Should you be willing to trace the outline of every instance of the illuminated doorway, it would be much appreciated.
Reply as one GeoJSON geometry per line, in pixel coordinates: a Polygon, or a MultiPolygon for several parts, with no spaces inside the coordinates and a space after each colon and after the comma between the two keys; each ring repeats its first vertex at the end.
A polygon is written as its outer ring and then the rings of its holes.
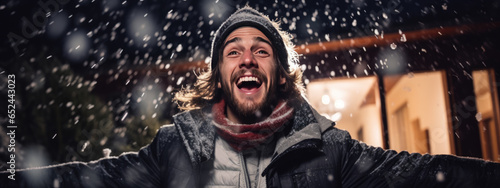
{"type": "Polygon", "coordinates": [[[479,124],[479,129],[481,141],[481,147],[484,160],[485,159],[495,161],[500,161],[500,140],[498,137],[500,133],[498,114],[498,102],[496,97],[497,95],[496,86],[494,80],[494,70],[479,70],[472,72],[473,81],[474,87],[474,91],[476,99],[477,111],[476,118],[479,124]]]}
{"type": "Polygon", "coordinates": [[[389,142],[390,148],[399,151],[404,151],[435,154],[454,154],[454,149],[451,124],[449,104],[448,100],[446,80],[444,71],[433,71],[435,72],[412,73],[405,75],[397,75],[384,77],[386,108],[388,122],[389,142]]]}
{"type": "Polygon", "coordinates": [[[359,78],[346,78],[326,79],[314,80],[307,85],[307,97],[312,106],[321,114],[336,122],[336,127],[342,129],[346,130],[351,134],[352,138],[365,142],[369,145],[383,147],[383,132],[381,116],[380,98],[378,86],[378,79],[374,76],[359,78]]]}

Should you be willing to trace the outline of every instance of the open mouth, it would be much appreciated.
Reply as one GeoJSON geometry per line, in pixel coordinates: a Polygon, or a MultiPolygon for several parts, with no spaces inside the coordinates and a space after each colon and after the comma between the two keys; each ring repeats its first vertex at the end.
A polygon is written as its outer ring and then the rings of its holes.
{"type": "Polygon", "coordinates": [[[243,77],[238,78],[236,86],[240,89],[245,90],[249,90],[258,89],[262,84],[261,80],[258,78],[254,76],[243,76],[243,77]]]}

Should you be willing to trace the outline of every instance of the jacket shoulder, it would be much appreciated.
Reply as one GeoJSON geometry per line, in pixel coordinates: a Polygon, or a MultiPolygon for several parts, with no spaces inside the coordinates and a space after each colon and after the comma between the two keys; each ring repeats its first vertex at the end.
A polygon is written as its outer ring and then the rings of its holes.
{"type": "Polygon", "coordinates": [[[159,128],[155,137],[155,141],[156,139],[159,145],[170,143],[174,141],[180,141],[179,135],[177,129],[174,125],[175,124],[167,124],[169,125],[164,125],[159,128]]]}
{"type": "Polygon", "coordinates": [[[324,142],[328,144],[336,143],[341,142],[346,142],[352,139],[351,138],[350,134],[345,130],[342,130],[335,127],[333,127],[323,132],[322,137],[324,142]]]}

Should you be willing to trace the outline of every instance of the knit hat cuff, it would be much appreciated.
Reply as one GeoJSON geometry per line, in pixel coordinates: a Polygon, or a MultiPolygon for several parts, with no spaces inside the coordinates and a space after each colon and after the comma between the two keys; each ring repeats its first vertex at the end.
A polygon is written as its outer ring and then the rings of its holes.
{"type": "Polygon", "coordinates": [[[218,54],[222,47],[225,40],[229,34],[238,28],[242,27],[247,26],[253,27],[261,31],[270,41],[274,52],[283,67],[288,71],[288,53],[282,38],[281,35],[268,18],[262,15],[255,10],[250,8],[244,8],[237,11],[226,20],[220,27],[217,31],[213,42],[211,52],[212,56],[211,63],[211,69],[215,68],[220,58],[218,54]]]}

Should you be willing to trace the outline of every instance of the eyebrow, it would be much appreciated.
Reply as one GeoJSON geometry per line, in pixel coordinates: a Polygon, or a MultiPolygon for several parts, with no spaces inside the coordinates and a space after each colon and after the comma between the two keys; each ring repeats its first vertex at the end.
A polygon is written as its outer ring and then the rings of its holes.
{"type": "MultiPolygon", "coordinates": [[[[234,37],[236,38],[233,38],[225,42],[221,49],[225,49],[225,47],[231,43],[233,43],[241,41],[242,39],[238,37],[234,37]]],[[[253,40],[256,42],[262,42],[266,43],[272,47],[272,46],[271,42],[261,37],[255,37],[253,40]]]]}
{"type": "Polygon", "coordinates": [[[254,41],[262,42],[266,43],[272,47],[272,44],[270,43],[271,42],[261,37],[256,37],[255,39],[254,37],[254,41]]]}
{"type": "Polygon", "coordinates": [[[221,49],[224,50],[226,46],[230,44],[230,43],[234,43],[242,40],[242,39],[238,37],[234,37],[236,38],[233,38],[225,42],[221,49]]]}

